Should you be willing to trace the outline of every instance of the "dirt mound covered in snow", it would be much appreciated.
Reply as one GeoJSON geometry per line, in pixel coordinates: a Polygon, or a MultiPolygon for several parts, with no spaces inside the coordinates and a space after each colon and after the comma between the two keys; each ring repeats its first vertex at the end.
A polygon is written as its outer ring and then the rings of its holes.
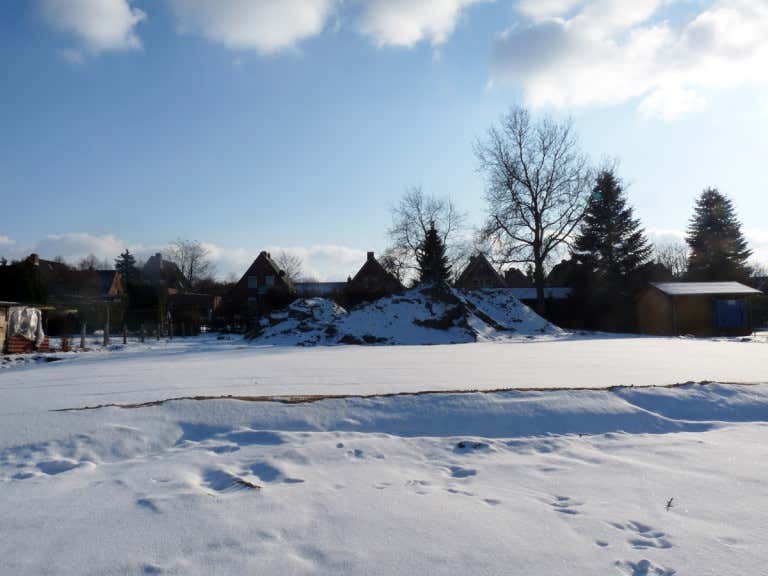
{"type": "Polygon", "coordinates": [[[482,290],[469,292],[459,291],[446,286],[435,285],[418,287],[401,294],[387,297],[347,310],[327,299],[317,298],[295,300],[289,307],[262,320],[258,328],[249,335],[252,340],[266,344],[307,346],[343,344],[395,345],[436,344],[463,343],[542,334],[561,334],[560,329],[543,319],[518,300],[507,290],[482,290]]]}

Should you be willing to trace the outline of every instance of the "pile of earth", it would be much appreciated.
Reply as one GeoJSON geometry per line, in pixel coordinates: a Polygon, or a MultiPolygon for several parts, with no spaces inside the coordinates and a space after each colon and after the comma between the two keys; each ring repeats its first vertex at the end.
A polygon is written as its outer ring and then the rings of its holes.
{"type": "Polygon", "coordinates": [[[539,316],[505,289],[460,291],[444,285],[429,285],[414,288],[403,293],[381,298],[347,310],[332,301],[322,298],[298,299],[287,308],[262,319],[259,326],[248,335],[255,342],[267,344],[307,346],[345,344],[417,345],[461,343],[545,334],[561,334],[561,330],[539,316]]]}

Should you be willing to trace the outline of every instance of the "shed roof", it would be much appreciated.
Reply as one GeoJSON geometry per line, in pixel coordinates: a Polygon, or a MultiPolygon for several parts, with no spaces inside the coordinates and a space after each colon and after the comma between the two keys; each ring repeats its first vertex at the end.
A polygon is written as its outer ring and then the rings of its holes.
{"type": "Polygon", "coordinates": [[[674,282],[672,283],[652,283],[653,286],[666,294],[674,296],[683,295],[738,295],[761,294],[760,291],[749,287],[739,282],[674,282]]]}

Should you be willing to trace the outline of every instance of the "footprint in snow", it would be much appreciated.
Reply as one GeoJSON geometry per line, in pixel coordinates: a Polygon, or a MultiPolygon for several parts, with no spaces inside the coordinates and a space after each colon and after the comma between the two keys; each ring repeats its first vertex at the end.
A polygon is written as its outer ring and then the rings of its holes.
{"type": "Polygon", "coordinates": [[[452,477],[457,478],[466,478],[477,475],[477,469],[466,468],[455,466],[451,466],[450,469],[452,477]]]}
{"type": "Polygon", "coordinates": [[[461,441],[455,445],[454,451],[458,453],[469,453],[477,451],[486,451],[490,449],[490,445],[484,442],[461,441]]]}
{"type": "Polygon", "coordinates": [[[262,462],[255,462],[250,467],[250,471],[264,483],[272,483],[278,481],[288,484],[295,484],[302,483],[305,481],[299,478],[285,477],[281,471],[268,463],[262,462]]]}
{"type": "Polygon", "coordinates": [[[550,504],[556,512],[569,515],[577,515],[581,513],[576,508],[584,504],[581,502],[575,501],[566,496],[556,496],[554,501],[550,503],[550,504]]]}
{"type": "Polygon", "coordinates": [[[136,500],[136,505],[153,513],[159,514],[161,511],[152,499],[148,498],[141,498],[136,500]]]}
{"type": "MultiPolygon", "coordinates": [[[[620,529],[626,529],[636,535],[628,539],[628,542],[636,549],[658,548],[663,549],[667,549],[672,547],[664,532],[658,531],[647,525],[634,521],[630,521],[620,529]]],[[[617,527],[622,525],[616,525],[617,527]]]]}
{"type": "Polygon", "coordinates": [[[678,573],[676,570],[659,566],[646,559],[644,559],[637,562],[625,561],[626,562],[617,561],[614,565],[621,569],[624,576],[673,576],[678,573]]]}
{"type": "Polygon", "coordinates": [[[80,466],[82,463],[72,460],[50,460],[37,463],[37,468],[46,475],[57,475],[71,470],[80,466]]]}

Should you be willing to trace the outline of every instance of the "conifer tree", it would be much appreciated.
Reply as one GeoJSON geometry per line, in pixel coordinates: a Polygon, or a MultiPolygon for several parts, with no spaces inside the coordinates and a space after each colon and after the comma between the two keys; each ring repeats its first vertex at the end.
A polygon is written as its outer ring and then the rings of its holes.
{"type": "Polygon", "coordinates": [[[741,225],[737,218],[731,201],[716,189],[711,188],[704,190],[696,203],[694,214],[690,222],[686,239],[691,251],[688,266],[687,279],[697,281],[745,281],[749,275],[749,268],[747,262],[752,253],[749,249],[741,231],[741,225]]]}
{"type": "Polygon", "coordinates": [[[573,254],[592,271],[609,283],[625,284],[628,280],[650,257],[651,250],[639,221],[633,217],[633,210],[627,203],[622,183],[611,170],[604,170],[598,176],[586,211],[581,229],[573,247],[573,254]]]}
{"type": "Polygon", "coordinates": [[[447,281],[449,277],[451,268],[446,252],[446,246],[432,221],[417,254],[417,259],[419,271],[419,279],[421,283],[442,282],[447,281]]]}
{"type": "Polygon", "coordinates": [[[134,281],[138,275],[138,270],[136,267],[136,261],[134,256],[127,249],[115,259],[115,270],[118,271],[126,282],[134,281]]]}

